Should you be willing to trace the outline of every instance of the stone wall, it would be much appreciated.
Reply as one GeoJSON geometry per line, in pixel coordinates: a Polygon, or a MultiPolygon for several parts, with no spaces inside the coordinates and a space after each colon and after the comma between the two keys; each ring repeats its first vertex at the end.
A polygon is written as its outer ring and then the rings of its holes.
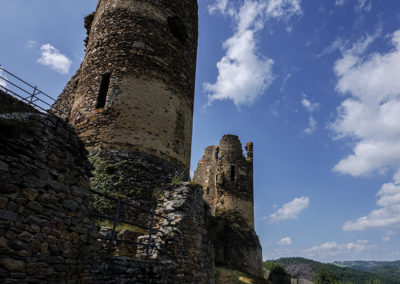
{"type": "MultiPolygon", "coordinates": [[[[0,114],[0,283],[39,283],[44,282],[93,283],[214,283],[214,259],[213,248],[208,239],[204,219],[205,212],[201,187],[188,184],[164,187],[154,198],[158,213],[168,217],[170,222],[157,218],[156,227],[164,232],[153,235],[153,243],[160,250],[153,250],[150,258],[143,256],[144,247],[139,247],[138,258],[104,255],[99,238],[99,227],[93,224],[90,214],[91,197],[88,191],[90,187],[89,178],[92,167],[87,158],[87,153],[71,126],[53,115],[25,113],[0,114]]],[[[138,239],[147,239],[146,234],[138,239]]],[[[121,155],[121,152],[108,154],[121,155]]],[[[150,171],[153,166],[147,165],[150,171]]]]}
{"type": "Polygon", "coordinates": [[[248,226],[254,227],[253,182],[253,145],[251,142],[246,145],[247,153],[246,157],[243,156],[243,151],[241,143],[236,135],[224,135],[221,140],[219,146],[211,146],[207,147],[202,158],[199,162],[194,174],[193,180],[201,185],[204,189],[204,198],[211,208],[213,215],[223,212],[234,211],[247,221],[248,226]]]}
{"type": "MultiPolygon", "coordinates": [[[[173,270],[176,266],[174,262],[169,261],[147,260],[141,260],[125,257],[111,257],[107,259],[104,259],[100,265],[92,270],[93,280],[94,283],[119,283],[123,284],[132,283],[160,283],[164,284],[169,283],[178,283],[173,281],[173,270]]],[[[191,281],[186,283],[192,283],[191,281]]]]}
{"type": "Polygon", "coordinates": [[[163,192],[158,201],[157,213],[161,214],[169,218],[171,221],[161,220],[158,225],[163,233],[157,233],[155,241],[161,248],[157,253],[157,258],[173,260],[176,264],[174,275],[173,283],[214,283],[214,248],[209,239],[205,219],[208,213],[202,195],[202,189],[199,185],[188,183],[184,183],[164,188],[163,192]]]}
{"type": "Polygon", "coordinates": [[[70,117],[71,111],[73,104],[80,77],[80,67],[75,74],[70,80],[67,84],[55,103],[53,104],[51,108],[51,112],[56,114],[61,118],[68,122],[70,117]]]}
{"type": "Polygon", "coordinates": [[[141,151],[117,150],[101,149],[102,148],[91,152],[89,158],[94,168],[93,176],[91,180],[91,185],[93,189],[114,196],[119,194],[127,198],[132,198],[138,201],[143,205],[148,206],[153,206],[163,190],[164,186],[168,185],[172,180],[186,181],[190,179],[187,172],[182,166],[173,164],[165,160],[141,151]]]}
{"type": "Polygon", "coordinates": [[[86,157],[86,152],[73,128],[57,117],[50,115],[27,113],[0,114],[0,259],[0,277],[2,283],[15,283],[57,281],[79,281],[83,283],[91,281],[90,270],[91,263],[97,259],[93,257],[96,247],[97,228],[90,223],[88,210],[89,206],[88,179],[90,167],[86,157]]]}
{"type": "Polygon", "coordinates": [[[188,172],[190,162],[197,44],[197,0],[189,0],[170,1],[164,0],[139,1],[123,0],[99,0],[96,12],[85,19],[85,25],[88,31],[87,52],[78,75],[73,78],[59,98],[55,106],[62,106],[69,111],[69,120],[88,148],[92,149],[102,144],[103,148],[145,152],[183,166],[188,172]],[[108,76],[109,80],[104,94],[105,100],[103,106],[98,105],[103,79],[108,76]]]}
{"type": "Polygon", "coordinates": [[[253,182],[253,145],[251,142],[246,145],[246,157],[243,156],[243,151],[241,143],[237,136],[233,135],[224,135],[221,140],[219,146],[210,146],[205,149],[204,155],[199,162],[194,174],[193,180],[201,185],[204,190],[203,196],[209,207],[211,214],[208,219],[208,223],[207,227],[210,234],[210,237],[216,250],[216,264],[219,265],[231,266],[254,275],[262,276],[262,253],[260,244],[254,228],[253,182]]]}
{"type": "Polygon", "coordinates": [[[207,219],[207,229],[209,233],[209,237],[216,251],[215,256],[215,264],[218,266],[228,266],[248,273],[256,276],[263,277],[262,262],[262,249],[257,235],[253,228],[248,227],[245,221],[238,216],[231,214],[225,214],[218,216],[209,216],[207,219]]]}
{"type": "Polygon", "coordinates": [[[4,113],[15,112],[29,112],[38,113],[38,111],[26,104],[6,93],[2,90],[0,88],[0,114],[4,113]]]}

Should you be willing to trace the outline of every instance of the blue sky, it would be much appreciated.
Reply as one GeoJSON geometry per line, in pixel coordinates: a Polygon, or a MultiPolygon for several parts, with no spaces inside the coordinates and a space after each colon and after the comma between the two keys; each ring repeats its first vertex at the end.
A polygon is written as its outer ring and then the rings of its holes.
{"type": "MultiPolygon", "coordinates": [[[[194,170],[206,146],[218,143],[223,134],[230,133],[237,134],[243,143],[254,141],[255,177],[255,215],[256,227],[263,249],[264,260],[286,256],[303,256],[327,262],[335,260],[400,260],[400,78],[400,0],[199,0],[199,41],[193,133],[191,170],[194,170]]],[[[0,64],[52,96],[56,97],[79,66],[84,55],[84,38],[83,17],[95,9],[97,0],[2,0],[0,12],[0,64]]]]}

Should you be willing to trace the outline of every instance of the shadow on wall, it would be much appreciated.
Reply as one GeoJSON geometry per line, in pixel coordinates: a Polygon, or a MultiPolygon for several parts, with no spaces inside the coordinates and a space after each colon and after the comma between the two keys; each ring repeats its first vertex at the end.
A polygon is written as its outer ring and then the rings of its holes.
{"type": "MultiPolygon", "coordinates": [[[[2,283],[53,281],[79,281],[83,283],[99,282],[106,283],[128,280],[145,283],[149,278],[158,283],[185,283],[214,281],[213,249],[207,238],[204,222],[204,204],[201,187],[189,184],[179,184],[165,188],[158,198],[157,214],[168,216],[170,222],[159,222],[155,225],[161,232],[156,233],[152,239],[154,246],[158,246],[159,250],[151,250],[150,259],[140,260],[129,257],[104,255],[98,226],[91,217],[91,202],[89,178],[92,167],[87,158],[87,153],[72,127],[60,119],[52,115],[29,113],[0,114],[0,278],[2,283]]],[[[125,231],[121,230],[119,236],[127,238],[137,238],[125,231]]],[[[121,245],[119,252],[126,249],[121,245]]],[[[147,234],[138,238],[148,238],[147,234]]]]}

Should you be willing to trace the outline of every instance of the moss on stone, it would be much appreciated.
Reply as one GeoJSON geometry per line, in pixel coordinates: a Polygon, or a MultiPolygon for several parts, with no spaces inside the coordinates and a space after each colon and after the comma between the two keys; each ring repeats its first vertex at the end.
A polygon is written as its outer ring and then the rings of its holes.
{"type": "MultiPolygon", "coordinates": [[[[90,184],[92,189],[107,195],[117,198],[124,198],[125,194],[118,191],[119,186],[124,183],[124,175],[120,173],[121,167],[126,161],[112,162],[106,160],[101,157],[101,150],[96,153],[89,156],[89,160],[94,168],[92,172],[93,176],[90,180],[90,184]]],[[[109,214],[115,210],[116,204],[115,202],[104,197],[93,194],[92,207],[101,213],[105,214],[109,214]]]]}

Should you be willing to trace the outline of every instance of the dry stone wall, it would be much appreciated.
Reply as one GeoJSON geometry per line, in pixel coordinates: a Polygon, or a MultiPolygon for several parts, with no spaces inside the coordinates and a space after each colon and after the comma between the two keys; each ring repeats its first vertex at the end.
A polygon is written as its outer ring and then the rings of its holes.
{"type": "MultiPolygon", "coordinates": [[[[87,153],[72,127],[60,119],[52,115],[29,113],[0,114],[0,283],[7,283],[214,283],[214,260],[213,248],[207,237],[204,216],[205,212],[201,187],[189,184],[168,186],[154,199],[157,206],[157,212],[168,217],[170,222],[157,222],[157,227],[165,233],[155,234],[152,241],[159,250],[153,250],[150,258],[143,257],[144,247],[139,247],[139,258],[105,255],[101,247],[102,243],[99,239],[99,227],[93,224],[90,213],[89,177],[93,168],[87,158],[87,153]]],[[[145,234],[138,239],[148,239],[145,234]]]]}
{"type": "Polygon", "coordinates": [[[37,113],[38,111],[28,105],[13,97],[6,93],[2,90],[0,88],[0,113],[19,112],[30,112],[37,113]]]}
{"type": "Polygon", "coordinates": [[[90,167],[86,157],[86,152],[73,128],[57,117],[50,115],[27,113],[0,114],[0,259],[0,277],[2,283],[40,283],[44,282],[79,281],[83,283],[91,281],[90,270],[91,263],[96,260],[95,254],[97,229],[89,220],[89,194],[87,190],[89,186],[88,178],[90,167]]]}
{"type": "Polygon", "coordinates": [[[160,248],[160,251],[154,251],[154,258],[175,260],[176,265],[174,272],[174,276],[173,283],[213,283],[214,279],[214,248],[209,239],[205,219],[207,215],[207,208],[202,196],[202,189],[198,184],[183,183],[163,188],[163,192],[158,201],[157,213],[161,214],[169,218],[169,221],[161,219],[158,225],[162,232],[156,235],[155,241],[160,248]]]}

